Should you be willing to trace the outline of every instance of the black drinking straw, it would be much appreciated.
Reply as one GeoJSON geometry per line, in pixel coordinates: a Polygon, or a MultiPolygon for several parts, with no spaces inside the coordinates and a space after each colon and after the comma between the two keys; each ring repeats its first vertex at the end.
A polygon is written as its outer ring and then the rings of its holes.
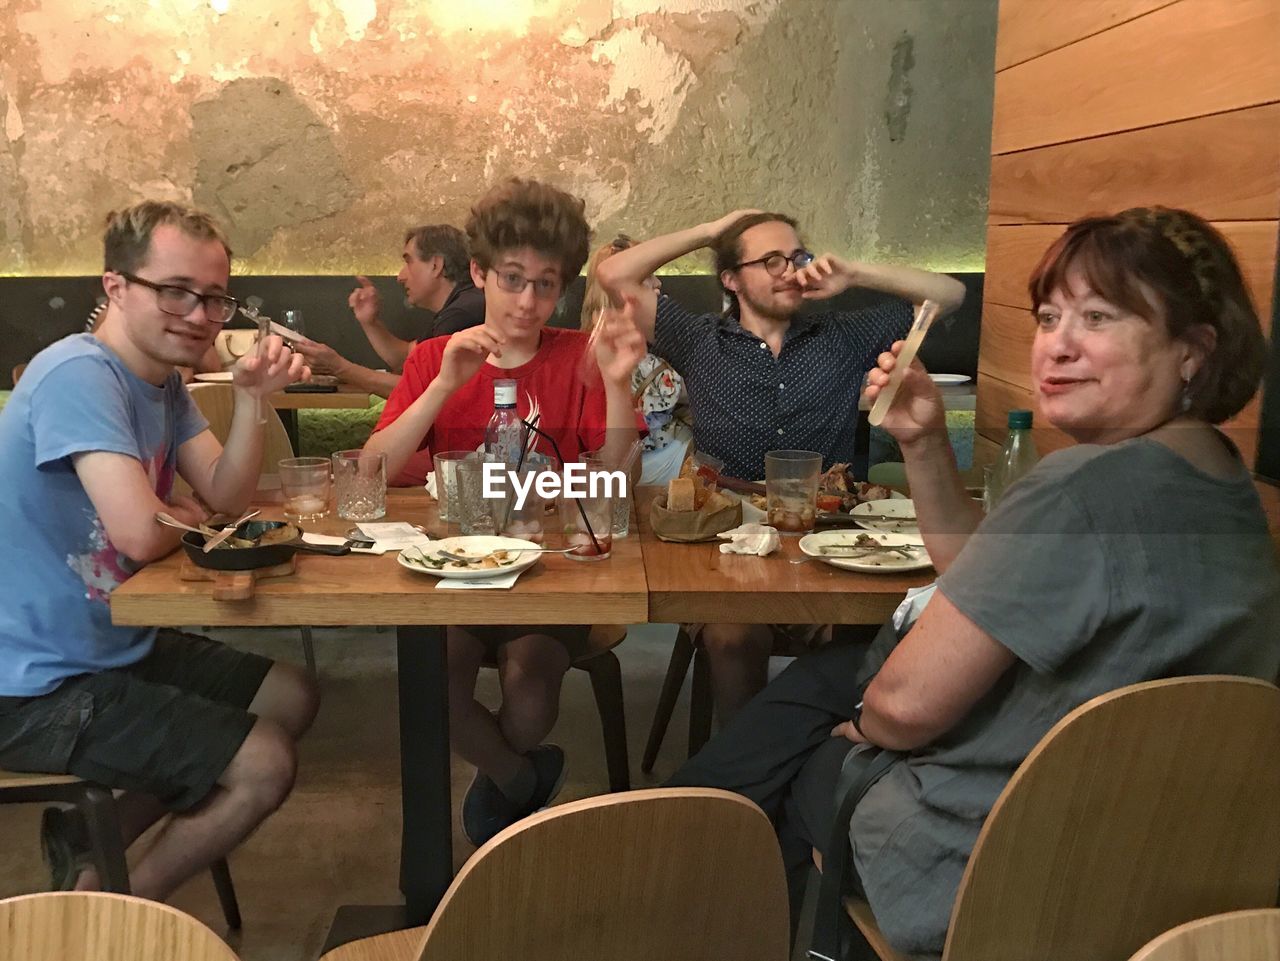
{"type": "MultiPolygon", "coordinates": [[[[547,441],[550,445],[563,471],[565,465],[564,460],[553,437],[543,432],[537,427],[535,422],[521,421],[528,430],[547,441]]],[[[604,553],[581,503],[577,502],[576,506],[593,544],[598,554],[604,553]]],[[[517,472],[524,461],[524,452],[522,448],[520,462],[517,467],[517,472]]]]}

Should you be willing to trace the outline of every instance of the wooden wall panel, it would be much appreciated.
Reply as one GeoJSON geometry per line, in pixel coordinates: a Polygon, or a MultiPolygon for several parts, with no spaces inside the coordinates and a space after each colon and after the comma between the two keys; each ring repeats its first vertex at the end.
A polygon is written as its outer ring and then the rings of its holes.
{"type": "Polygon", "coordinates": [[[1207,219],[1223,221],[1275,219],[1280,211],[1280,102],[1128,132],[992,157],[989,223],[1068,223],[1087,214],[1115,212],[1128,207],[1157,204],[1189,208],[1207,219]],[[1229,157],[1230,173],[1224,173],[1223,164],[1229,157]]]}
{"type": "Polygon", "coordinates": [[[1035,333],[1035,324],[1028,309],[986,303],[983,308],[979,362],[979,372],[1028,390],[1032,387],[1029,360],[1031,347],[1035,333]]]}
{"type": "Polygon", "coordinates": [[[998,154],[1267,103],[1280,99],[1280,4],[1274,0],[1183,0],[996,74],[992,153],[998,154]]]}
{"type": "MultiPolygon", "coordinates": [[[[1055,225],[996,225],[989,228],[984,298],[988,302],[1006,306],[1028,308],[1031,304],[1027,288],[1028,279],[1046,249],[1062,233],[1063,227],[1055,225]]],[[[1269,330],[1277,248],[1277,221],[1215,223],[1235,249],[1246,282],[1262,316],[1264,330],[1269,330]]]]}
{"type": "Polygon", "coordinates": [[[1000,4],[996,57],[996,69],[1001,70],[1100,32],[1169,4],[1175,0],[1003,0],[1000,4]]]}

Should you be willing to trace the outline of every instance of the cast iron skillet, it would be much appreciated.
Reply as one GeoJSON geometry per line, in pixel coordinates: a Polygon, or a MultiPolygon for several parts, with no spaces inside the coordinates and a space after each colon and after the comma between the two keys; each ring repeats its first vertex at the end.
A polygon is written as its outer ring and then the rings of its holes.
{"type": "MultiPolygon", "coordinates": [[[[189,531],[182,537],[182,546],[193,563],[204,568],[221,571],[244,571],[271,567],[285,563],[298,551],[330,555],[345,555],[351,550],[347,545],[314,545],[304,542],[300,536],[291,541],[244,548],[216,548],[206,554],[202,549],[206,539],[203,535],[189,531]]],[[[256,539],[269,530],[285,526],[286,522],[253,520],[241,525],[234,535],[247,539],[256,539]]]]}

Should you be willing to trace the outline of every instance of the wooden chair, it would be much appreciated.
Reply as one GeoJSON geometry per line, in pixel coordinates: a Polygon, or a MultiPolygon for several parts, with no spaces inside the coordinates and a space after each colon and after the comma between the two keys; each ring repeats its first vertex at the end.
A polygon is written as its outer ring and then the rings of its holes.
{"type": "MultiPolygon", "coordinates": [[[[688,739],[688,756],[694,756],[711,737],[714,717],[714,705],[711,686],[709,660],[701,644],[693,640],[685,625],[679,625],[674,645],[658,700],[641,762],[641,771],[650,773],[655,763],[691,662],[693,666],[688,739]]],[[[879,627],[874,625],[835,625],[833,631],[843,633],[848,640],[869,641],[879,627]]],[[[811,650],[805,645],[777,639],[769,656],[798,657],[811,650]]]]}
{"type": "MultiPolygon", "coordinates": [[[[106,787],[69,775],[12,772],[0,769],[0,804],[27,803],[68,803],[74,805],[84,819],[93,853],[94,863],[104,890],[126,895],[130,893],[128,869],[112,791],[106,787]]],[[[219,859],[211,867],[211,875],[229,929],[239,929],[242,923],[237,898],[227,862],[219,859]]]]}
{"type": "MultiPolygon", "coordinates": [[[[610,791],[615,792],[630,790],[629,766],[623,692],[620,664],[612,650],[626,639],[626,627],[618,625],[597,625],[591,630],[586,651],[573,659],[571,666],[584,671],[589,675],[601,723],[610,791]]],[[[494,670],[498,666],[496,660],[487,657],[483,665],[494,670]]]]}
{"type": "Polygon", "coordinates": [[[1129,961],[1274,961],[1280,957],[1280,908],[1227,913],[1190,922],[1161,935],[1139,950],[1129,961]]]}
{"type": "Polygon", "coordinates": [[[788,911],[781,857],[771,823],[759,809],[742,797],[724,791],[691,788],[645,790],[603,796],[557,806],[519,822],[487,843],[458,873],[427,927],[351,942],[325,954],[322,961],[455,961],[600,959],[604,961],[784,961],[788,956],[788,911]]]}
{"type": "MultiPolygon", "coordinates": [[[[223,383],[194,383],[187,386],[191,396],[208,422],[211,431],[220,443],[225,443],[229,432],[234,406],[233,386],[223,383]]],[[[262,461],[264,474],[274,474],[280,460],[293,457],[294,452],[286,430],[278,412],[268,405],[264,405],[267,417],[266,432],[262,461]]],[[[312,677],[318,677],[311,626],[300,626],[305,663],[312,677]]]]}
{"type": "Polygon", "coordinates": [[[237,955],[211,930],[192,917],[161,903],[114,893],[56,892],[21,896],[0,901],[0,961],[112,961],[116,959],[162,959],[166,961],[237,961],[237,955]]]}
{"type": "Polygon", "coordinates": [[[28,365],[27,363],[21,363],[14,366],[11,371],[11,376],[12,386],[16,387],[21,377],[28,365]]]}
{"type": "MultiPolygon", "coordinates": [[[[985,822],[962,879],[946,939],[943,961],[1122,961],[1155,936],[1185,922],[1221,912],[1274,906],[1280,870],[1280,769],[1280,689],[1263,681],[1239,677],[1203,676],[1145,682],[1108,693],[1083,704],[1055,725],[1016,771],[985,822]]],[[[886,943],[866,902],[847,901],[850,915],[882,960],[903,958],[886,943]]]]}

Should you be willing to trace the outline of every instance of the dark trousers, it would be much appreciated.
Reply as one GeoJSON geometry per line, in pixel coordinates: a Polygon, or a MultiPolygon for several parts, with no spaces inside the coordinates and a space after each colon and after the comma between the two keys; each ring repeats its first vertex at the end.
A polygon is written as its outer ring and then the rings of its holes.
{"type": "MultiPolygon", "coordinates": [[[[853,745],[844,738],[830,736],[834,726],[849,718],[861,695],[858,683],[868,660],[868,642],[838,636],[833,642],[798,659],[743,708],[705,747],[678,770],[667,786],[702,786],[729,790],[750,798],[772,819],[777,830],[788,878],[793,941],[812,861],[812,850],[826,846],[836,811],[836,788],[843,760],[853,745]]],[[[888,646],[892,646],[892,627],[886,625],[876,637],[888,646]]]]}

